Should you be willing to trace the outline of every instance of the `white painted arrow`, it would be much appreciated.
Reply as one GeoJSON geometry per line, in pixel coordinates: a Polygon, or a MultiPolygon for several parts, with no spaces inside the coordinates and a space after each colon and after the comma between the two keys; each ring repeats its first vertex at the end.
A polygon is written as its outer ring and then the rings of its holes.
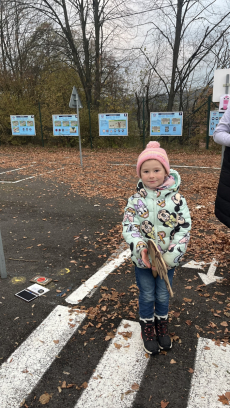
{"type": "MultiPolygon", "coordinates": [[[[214,277],[218,262],[214,259],[213,260],[210,264],[210,266],[208,270],[207,275],[203,273],[198,273],[204,284],[207,285],[216,281],[224,278],[220,277],[215,276],[214,277]]],[[[190,268],[195,269],[204,269],[202,265],[206,265],[206,263],[202,261],[203,262],[196,262],[192,260],[192,261],[189,262],[183,265],[182,267],[190,268]]]]}
{"type": "Polygon", "coordinates": [[[195,269],[203,269],[203,266],[201,265],[205,265],[205,262],[196,262],[193,260],[191,260],[191,261],[181,266],[183,267],[195,269]]]}
{"type": "Polygon", "coordinates": [[[211,283],[216,282],[218,280],[220,280],[224,278],[220,277],[215,276],[214,277],[218,262],[214,259],[213,260],[210,265],[207,275],[203,273],[198,273],[203,282],[207,285],[211,283]]]}

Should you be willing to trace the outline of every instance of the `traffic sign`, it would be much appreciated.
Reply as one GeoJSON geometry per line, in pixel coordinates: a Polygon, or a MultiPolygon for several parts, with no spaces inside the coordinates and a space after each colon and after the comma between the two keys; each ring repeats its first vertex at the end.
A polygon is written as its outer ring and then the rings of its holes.
{"type": "Polygon", "coordinates": [[[71,108],[77,108],[77,101],[78,103],[79,108],[83,108],[82,103],[81,105],[81,101],[76,88],[74,85],[73,88],[69,104],[70,109],[71,108]]]}

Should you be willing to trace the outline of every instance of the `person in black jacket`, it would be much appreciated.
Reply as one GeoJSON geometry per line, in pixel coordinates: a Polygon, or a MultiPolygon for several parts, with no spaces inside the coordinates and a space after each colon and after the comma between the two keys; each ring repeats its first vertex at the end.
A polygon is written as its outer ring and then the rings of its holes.
{"type": "Polygon", "coordinates": [[[227,110],[224,114],[216,128],[213,135],[213,138],[215,142],[224,146],[225,146],[224,157],[222,166],[220,176],[215,203],[215,214],[219,221],[225,225],[230,228],[230,103],[227,110]]]}

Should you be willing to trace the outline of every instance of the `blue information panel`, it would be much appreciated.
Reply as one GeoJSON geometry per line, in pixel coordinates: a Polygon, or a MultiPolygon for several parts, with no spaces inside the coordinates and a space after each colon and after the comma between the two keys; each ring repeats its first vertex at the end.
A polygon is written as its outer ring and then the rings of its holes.
{"type": "Polygon", "coordinates": [[[128,113],[108,113],[106,114],[100,114],[98,115],[99,121],[99,136],[128,136],[128,113]]]}
{"type": "Polygon", "coordinates": [[[209,128],[209,136],[213,136],[213,134],[217,125],[218,125],[219,121],[224,114],[224,112],[214,111],[210,111],[210,115],[209,128]]]}
{"type": "Polygon", "coordinates": [[[77,114],[65,114],[61,115],[52,115],[53,127],[53,135],[56,136],[79,136],[78,119],[77,114]]]}
{"type": "Polygon", "coordinates": [[[150,115],[150,136],[182,136],[183,120],[183,112],[151,112],[150,115]]]}
{"type": "Polygon", "coordinates": [[[34,115],[11,115],[10,117],[11,121],[11,125],[12,133],[13,136],[34,136],[36,135],[35,126],[35,122],[34,115]]]}

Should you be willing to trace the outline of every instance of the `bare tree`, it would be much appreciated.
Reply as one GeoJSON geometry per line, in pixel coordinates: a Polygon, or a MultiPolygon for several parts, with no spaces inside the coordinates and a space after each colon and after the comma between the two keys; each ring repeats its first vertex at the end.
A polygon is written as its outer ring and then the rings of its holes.
{"type": "Polygon", "coordinates": [[[177,0],[176,4],[171,0],[162,0],[160,6],[159,2],[154,1],[154,4],[159,7],[156,18],[149,22],[153,27],[148,32],[146,38],[152,37],[152,43],[155,49],[157,44],[158,53],[161,48],[161,58],[156,65],[154,57],[155,53],[151,56],[146,52],[145,43],[141,46],[141,52],[147,60],[150,66],[160,80],[162,87],[168,96],[167,110],[172,111],[176,94],[182,95],[185,88],[192,75],[201,67],[202,63],[212,56],[212,51],[219,46],[220,50],[222,40],[229,33],[230,23],[230,12],[224,8],[218,9],[218,4],[216,0],[177,0]]]}
{"type": "Polygon", "coordinates": [[[112,2],[109,0],[40,0],[36,3],[31,0],[18,0],[22,6],[26,6],[28,11],[36,12],[40,13],[41,18],[53,24],[61,40],[61,49],[66,58],[66,62],[72,65],[78,72],[87,102],[92,103],[98,107],[100,102],[100,98],[103,81],[104,58],[105,52],[109,52],[109,46],[112,50],[111,42],[112,42],[116,32],[121,27],[115,21],[117,15],[121,15],[122,11],[125,6],[125,0],[115,0],[112,2]]]}

